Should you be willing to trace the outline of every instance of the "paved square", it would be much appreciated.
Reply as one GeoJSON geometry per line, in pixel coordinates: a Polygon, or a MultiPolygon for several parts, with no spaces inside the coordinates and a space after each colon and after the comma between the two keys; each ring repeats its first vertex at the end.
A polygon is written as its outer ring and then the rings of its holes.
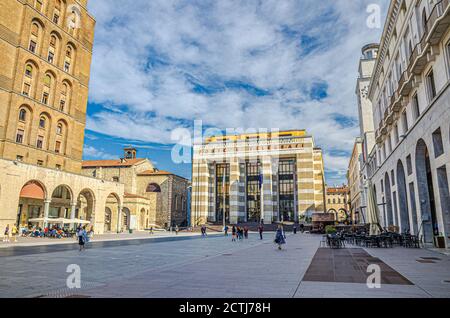
{"type": "MultiPolygon", "coordinates": [[[[260,241],[256,235],[251,235],[248,241],[233,243],[230,237],[212,236],[205,238],[199,237],[137,240],[104,244],[95,243],[85,252],[78,252],[76,244],[55,248],[51,246],[32,253],[21,250],[0,256],[0,297],[127,297],[200,298],[209,297],[228,298],[232,297],[253,298],[263,297],[278,298],[309,297],[450,297],[450,291],[450,269],[450,257],[430,251],[397,248],[385,249],[343,250],[339,253],[355,253],[366,260],[378,260],[389,268],[395,277],[401,276],[411,283],[405,285],[403,280],[382,284],[381,289],[370,289],[360,280],[352,283],[331,281],[325,282],[305,281],[304,277],[319,249],[320,236],[306,235],[288,235],[286,249],[279,252],[273,244],[273,234],[267,233],[264,240],[260,241]],[[69,275],[66,271],[69,264],[78,264],[81,269],[82,289],[70,290],[66,287],[66,280],[69,275]],[[418,263],[418,259],[424,259],[437,258],[431,263],[418,263]]],[[[342,261],[339,271],[346,276],[345,266],[351,266],[352,262],[342,261]]],[[[315,269],[321,275],[330,271],[330,266],[315,269]]],[[[355,268],[349,268],[349,277],[354,273],[355,268]]]]}

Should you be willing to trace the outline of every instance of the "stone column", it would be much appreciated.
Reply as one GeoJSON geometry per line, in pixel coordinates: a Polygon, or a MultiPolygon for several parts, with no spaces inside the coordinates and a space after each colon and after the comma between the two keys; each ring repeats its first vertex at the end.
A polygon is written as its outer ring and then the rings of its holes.
{"type": "Polygon", "coordinates": [[[73,203],[71,204],[71,208],[70,219],[72,220],[76,218],[76,211],[77,203],[73,203]]]}
{"type": "Polygon", "coordinates": [[[261,212],[261,217],[264,221],[265,224],[271,224],[273,221],[273,204],[272,181],[272,162],[270,157],[264,157],[261,161],[262,166],[263,180],[262,189],[261,187],[262,195],[262,201],[263,199],[262,206],[263,208],[261,212]]]}
{"type": "Polygon", "coordinates": [[[230,163],[230,223],[237,224],[239,219],[240,195],[239,187],[240,189],[240,169],[239,162],[237,159],[233,159],[230,163]]]}
{"type": "Polygon", "coordinates": [[[51,200],[45,200],[44,203],[44,228],[47,227],[47,220],[49,216],[49,212],[51,200]]]}
{"type": "Polygon", "coordinates": [[[121,228],[122,212],[123,207],[124,206],[120,205],[118,207],[118,212],[117,229],[117,233],[120,233],[121,232],[121,228]]]}
{"type": "MultiPolygon", "coordinates": [[[[73,220],[76,218],[76,210],[77,204],[72,202],[71,207],[70,219],[73,220]]],[[[72,228],[76,228],[77,226],[77,224],[72,224],[72,228]]]]}

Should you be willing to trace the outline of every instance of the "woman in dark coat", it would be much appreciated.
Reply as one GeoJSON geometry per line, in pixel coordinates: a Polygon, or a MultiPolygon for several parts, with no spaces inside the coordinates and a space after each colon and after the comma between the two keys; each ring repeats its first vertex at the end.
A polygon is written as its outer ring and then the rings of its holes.
{"type": "Polygon", "coordinates": [[[275,240],[274,242],[278,245],[278,249],[280,250],[282,249],[282,245],[286,244],[286,239],[284,231],[282,225],[279,225],[277,230],[276,233],[275,240]]]}

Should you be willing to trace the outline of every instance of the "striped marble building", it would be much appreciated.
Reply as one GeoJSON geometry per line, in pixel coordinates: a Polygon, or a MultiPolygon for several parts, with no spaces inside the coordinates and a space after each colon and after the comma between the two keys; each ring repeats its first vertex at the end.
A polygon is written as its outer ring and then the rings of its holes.
{"type": "Polygon", "coordinates": [[[192,207],[191,220],[193,225],[198,225],[206,223],[223,223],[224,214],[227,223],[262,222],[268,224],[281,221],[288,222],[299,221],[305,216],[318,212],[324,212],[324,172],[322,150],[315,147],[313,137],[309,135],[304,130],[234,135],[206,138],[202,144],[194,145],[192,192],[192,207]]]}

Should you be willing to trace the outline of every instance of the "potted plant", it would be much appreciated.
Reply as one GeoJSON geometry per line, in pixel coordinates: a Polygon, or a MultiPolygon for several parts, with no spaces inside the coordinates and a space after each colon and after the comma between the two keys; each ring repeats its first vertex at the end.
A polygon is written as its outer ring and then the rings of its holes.
{"type": "Polygon", "coordinates": [[[337,232],[337,231],[335,227],[331,225],[327,225],[325,229],[325,231],[327,235],[336,234],[337,232]]]}

